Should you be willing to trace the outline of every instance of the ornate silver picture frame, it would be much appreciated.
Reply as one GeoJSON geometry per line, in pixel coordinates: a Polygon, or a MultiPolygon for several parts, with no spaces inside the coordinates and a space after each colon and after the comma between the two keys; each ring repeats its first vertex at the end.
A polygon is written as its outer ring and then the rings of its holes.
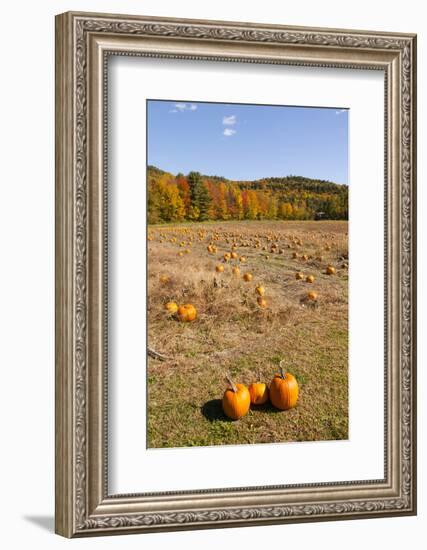
{"type": "Polygon", "coordinates": [[[262,25],[230,22],[186,20],[69,12],[56,17],[56,511],[56,533],[66,537],[275,524],[279,523],[411,515],[416,513],[416,305],[416,35],[409,34],[262,25]],[[384,369],[385,415],[384,479],[271,486],[252,486],[243,488],[117,495],[108,492],[108,430],[106,309],[106,175],[107,59],[112,55],[201,60],[206,63],[221,61],[256,64],[276,64],[383,71],[385,80],[384,114],[385,126],[384,154],[385,176],[385,362],[384,369]]]}

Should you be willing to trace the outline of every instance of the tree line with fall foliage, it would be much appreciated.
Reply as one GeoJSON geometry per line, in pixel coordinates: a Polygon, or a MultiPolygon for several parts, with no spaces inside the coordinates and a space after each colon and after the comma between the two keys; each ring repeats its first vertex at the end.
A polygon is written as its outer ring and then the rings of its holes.
{"type": "Polygon", "coordinates": [[[348,219],[348,186],[322,180],[318,180],[296,176],[276,177],[250,181],[233,181],[217,176],[206,176],[196,172],[174,175],[153,166],[148,166],[147,173],[148,197],[148,222],[151,224],[168,222],[220,220],[258,220],[263,219],[280,220],[339,219],[348,219]]]}

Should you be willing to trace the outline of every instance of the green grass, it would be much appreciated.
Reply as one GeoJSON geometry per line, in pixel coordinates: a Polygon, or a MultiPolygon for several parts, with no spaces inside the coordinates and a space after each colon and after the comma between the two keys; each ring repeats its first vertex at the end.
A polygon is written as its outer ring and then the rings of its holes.
{"type": "Polygon", "coordinates": [[[347,333],[334,323],[326,323],[314,338],[307,325],[293,327],[287,334],[286,339],[289,343],[279,338],[277,344],[283,343],[280,348],[264,358],[256,351],[228,358],[219,365],[204,357],[198,357],[197,350],[191,350],[191,357],[199,359],[190,372],[186,369],[177,369],[165,376],[163,364],[152,366],[149,380],[148,437],[150,447],[171,447],[265,442],[346,439],[348,433],[347,404],[347,365],[344,359],[347,355],[347,333]],[[258,377],[250,375],[260,372],[264,380],[271,379],[282,357],[293,366],[289,367],[299,383],[300,397],[296,408],[288,411],[278,411],[269,404],[251,410],[247,416],[235,422],[229,420],[223,415],[220,398],[224,389],[223,371],[229,371],[234,379],[248,382],[258,377]],[[304,349],[298,349],[294,342],[302,342],[304,349]],[[332,336],[333,344],[329,349],[328,340],[332,336]]]}

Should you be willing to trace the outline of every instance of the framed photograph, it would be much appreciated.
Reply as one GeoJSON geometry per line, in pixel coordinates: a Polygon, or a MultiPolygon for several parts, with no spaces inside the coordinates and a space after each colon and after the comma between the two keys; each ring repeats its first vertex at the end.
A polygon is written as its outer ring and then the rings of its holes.
{"type": "Polygon", "coordinates": [[[69,537],[407,515],[416,514],[416,232],[416,36],[411,34],[324,29],[70,12],[56,17],[56,533],[69,537]]]}

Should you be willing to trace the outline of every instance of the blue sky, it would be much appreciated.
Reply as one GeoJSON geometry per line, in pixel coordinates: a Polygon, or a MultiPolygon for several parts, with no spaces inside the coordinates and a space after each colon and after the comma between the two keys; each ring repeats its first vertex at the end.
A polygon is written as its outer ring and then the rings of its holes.
{"type": "Polygon", "coordinates": [[[148,100],[147,105],[148,127],[148,163],[172,173],[196,171],[209,175],[218,175],[234,180],[250,180],[274,176],[298,175],[312,178],[329,180],[338,183],[348,183],[348,110],[339,108],[320,108],[193,102],[148,100]]]}

